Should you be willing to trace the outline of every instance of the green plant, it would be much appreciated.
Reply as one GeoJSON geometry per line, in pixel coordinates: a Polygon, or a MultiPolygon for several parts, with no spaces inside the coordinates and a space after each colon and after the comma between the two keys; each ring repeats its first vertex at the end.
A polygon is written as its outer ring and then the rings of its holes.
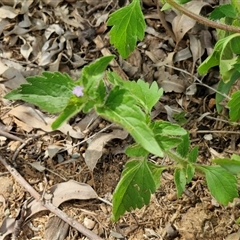
{"type": "MultiPolygon", "coordinates": [[[[220,113],[223,107],[221,103],[225,98],[229,92],[233,84],[239,79],[240,75],[240,59],[239,55],[240,51],[240,47],[239,43],[240,39],[240,33],[236,33],[229,31],[218,30],[218,40],[211,55],[199,66],[198,71],[201,74],[206,74],[210,68],[215,66],[219,66],[221,80],[218,85],[218,91],[223,94],[216,93],[216,103],[217,111],[220,113]]],[[[210,14],[209,18],[215,20],[219,20],[224,23],[230,25],[240,27],[240,5],[238,1],[232,0],[230,4],[222,5],[217,8],[210,14]]],[[[234,121],[238,120],[240,117],[237,113],[239,109],[238,104],[235,104],[240,97],[240,92],[235,92],[228,104],[230,111],[230,119],[234,121]]]]}
{"type": "MultiPolygon", "coordinates": [[[[114,72],[105,70],[114,56],[105,56],[82,69],[81,77],[75,82],[66,74],[45,72],[40,76],[31,77],[27,78],[28,84],[24,84],[4,97],[13,100],[20,99],[34,104],[51,113],[59,113],[58,117],[52,125],[53,129],[57,129],[62,123],[80,111],[87,113],[93,108],[102,117],[118,124],[127,130],[135,138],[135,143],[127,148],[126,153],[131,159],[127,163],[113,195],[113,220],[117,221],[124,212],[137,208],[149,203],[151,194],[160,186],[160,178],[163,171],[170,168],[174,170],[174,179],[177,189],[177,195],[180,196],[196,172],[204,175],[208,188],[217,201],[225,205],[238,196],[236,174],[240,172],[233,171],[234,167],[239,167],[239,160],[235,158],[230,162],[226,160],[214,159],[217,165],[209,166],[197,164],[198,148],[190,148],[189,133],[178,125],[159,120],[153,121],[150,115],[152,109],[162,95],[164,90],[159,89],[155,81],[150,85],[142,80],[134,81],[124,81],[114,72]],[[161,166],[147,160],[150,153],[160,157],[167,155],[174,161],[172,165],[161,166]]],[[[139,0],[133,0],[129,5],[115,12],[110,16],[108,24],[113,26],[110,34],[112,43],[118,50],[123,57],[127,57],[136,44],[137,39],[143,39],[145,24],[139,0]],[[135,29],[136,25],[140,27],[135,29]]]]}

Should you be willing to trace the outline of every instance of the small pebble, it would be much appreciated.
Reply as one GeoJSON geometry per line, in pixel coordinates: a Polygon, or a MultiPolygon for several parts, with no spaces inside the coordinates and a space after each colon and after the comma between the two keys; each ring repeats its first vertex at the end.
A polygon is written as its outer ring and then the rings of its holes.
{"type": "Polygon", "coordinates": [[[94,228],[95,224],[96,224],[94,220],[93,222],[93,220],[88,218],[89,217],[85,217],[84,220],[84,226],[89,229],[90,229],[90,230],[94,228]]]}
{"type": "Polygon", "coordinates": [[[174,201],[177,200],[177,195],[174,191],[174,193],[171,193],[167,195],[167,199],[170,201],[174,201]]]}

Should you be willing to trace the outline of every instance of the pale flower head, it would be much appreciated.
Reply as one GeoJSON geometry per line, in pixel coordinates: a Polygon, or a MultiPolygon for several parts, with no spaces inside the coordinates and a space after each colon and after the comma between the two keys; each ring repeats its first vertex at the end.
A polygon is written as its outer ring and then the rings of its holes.
{"type": "Polygon", "coordinates": [[[83,95],[83,90],[84,88],[80,86],[75,86],[72,92],[72,93],[78,97],[84,96],[83,95]]]}

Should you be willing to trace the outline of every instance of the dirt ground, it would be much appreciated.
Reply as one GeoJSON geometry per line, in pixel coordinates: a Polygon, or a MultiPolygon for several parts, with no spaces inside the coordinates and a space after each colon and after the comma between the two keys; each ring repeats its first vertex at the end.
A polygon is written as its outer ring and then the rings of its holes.
{"type": "MultiPolygon", "coordinates": [[[[136,79],[141,78],[150,83],[156,81],[166,91],[154,109],[153,118],[179,122],[186,129],[190,131],[192,146],[198,145],[200,154],[198,161],[209,165],[213,157],[229,156],[233,153],[239,154],[239,136],[233,132],[239,129],[228,122],[225,107],[221,116],[216,113],[214,94],[207,86],[214,87],[219,80],[218,69],[214,69],[196,85],[192,75],[199,77],[196,70],[199,64],[208,56],[216,41],[215,31],[199,24],[189,24],[189,19],[180,19],[178,27],[185,32],[182,37],[173,22],[179,14],[170,9],[164,16],[172,32],[180,39],[177,44],[166,31],[154,1],[144,1],[142,6],[147,25],[145,39],[139,42],[135,51],[126,59],[122,59],[109,41],[108,33],[110,28],[105,24],[109,14],[129,1],[94,1],[90,0],[74,1],[29,0],[27,1],[0,1],[0,40],[0,75],[0,156],[10,162],[29,183],[41,194],[50,192],[53,186],[71,180],[91,186],[85,195],[77,196],[76,192],[72,192],[62,185],[58,195],[68,200],[60,203],[59,208],[103,239],[138,240],[136,239],[197,240],[235,240],[240,239],[239,219],[240,215],[240,198],[236,199],[226,207],[221,205],[210,195],[203,177],[196,175],[183,194],[178,200],[171,170],[164,172],[161,179],[161,186],[152,197],[149,205],[126,214],[116,223],[111,222],[111,206],[112,194],[118,182],[127,159],[124,150],[134,140],[120,129],[115,135],[116,126],[98,117],[92,112],[87,115],[80,113],[57,131],[51,131],[49,119],[56,117],[43,112],[31,105],[18,101],[12,102],[2,98],[6,93],[24,83],[26,77],[35,75],[47,70],[65,72],[76,80],[83,66],[108,53],[115,54],[118,66],[116,71],[125,79],[136,79]],[[94,166],[94,171],[89,170],[89,166],[94,166]],[[97,195],[89,198],[90,192],[97,195]],[[89,149],[97,149],[93,154],[89,149]],[[65,191],[68,195],[62,196],[65,191]]],[[[24,186],[15,180],[4,166],[0,163],[0,240],[4,230],[9,229],[18,236],[11,239],[34,240],[89,239],[54,216],[51,212],[43,210],[39,211],[33,206],[31,210],[35,214],[22,216],[31,196],[24,186]],[[2,222],[6,217],[25,219],[18,227],[6,226],[2,222]]],[[[195,4],[195,10],[206,16],[219,1],[206,0],[201,4],[195,4]]],[[[171,164],[171,158],[160,159],[150,155],[150,160],[160,164],[171,164]]],[[[239,89],[237,83],[231,91],[239,89]]]]}

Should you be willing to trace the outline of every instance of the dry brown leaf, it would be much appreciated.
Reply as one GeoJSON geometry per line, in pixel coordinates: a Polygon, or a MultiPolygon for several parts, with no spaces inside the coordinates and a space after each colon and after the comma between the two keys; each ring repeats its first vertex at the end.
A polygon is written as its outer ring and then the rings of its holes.
{"type": "Polygon", "coordinates": [[[39,161],[36,161],[32,163],[28,163],[29,165],[35,169],[40,172],[42,172],[46,170],[47,169],[43,166],[42,165],[39,161]]]}
{"type": "Polygon", "coordinates": [[[192,54],[193,60],[193,66],[195,66],[196,61],[203,55],[204,51],[204,50],[201,44],[200,40],[197,39],[194,35],[190,34],[189,33],[190,45],[190,49],[192,54]]]}
{"type": "Polygon", "coordinates": [[[64,49],[64,44],[66,40],[65,39],[63,36],[61,36],[54,39],[49,39],[51,40],[46,41],[42,48],[41,57],[40,55],[39,64],[41,66],[45,66],[52,62],[52,59],[54,55],[60,52],[64,49]]]}
{"type": "MultiPolygon", "coordinates": [[[[2,121],[8,126],[7,122],[9,122],[9,117],[11,120],[11,116],[13,116],[17,118],[26,124],[33,129],[41,129],[45,131],[46,132],[51,132],[53,131],[51,127],[51,125],[55,119],[48,117],[39,111],[31,107],[27,104],[23,104],[14,108],[2,117],[2,121]]],[[[64,123],[63,125],[58,128],[58,130],[67,135],[69,134],[71,137],[79,139],[84,138],[84,134],[80,132],[75,131],[68,123],[64,123]]]]}
{"type": "Polygon", "coordinates": [[[91,123],[92,123],[96,120],[98,116],[94,110],[91,110],[89,113],[84,116],[84,118],[83,118],[77,123],[77,127],[79,127],[80,128],[82,132],[86,130],[91,123]]]}
{"type": "Polygon", "coordinates": [[[203,30],[200,32],[200,36],[201,46],[205,46],[203,47],[206,48],[208,56],[209,55],[212,53],[214,45],[213,47],[213,41],[211,33],[207,30],[203,30]]]}
{"type": "Polygon", "coordinates": [[[56,216],[52,216],[48,221],[45,228],[45,234],[44,239],[47,240],[65,240],[68,234],[69,228],[69,224],[64,221],[56,216]]]}
{"type": "MultiPolygon", "coordinates": [[[[67,182],[60,183],[55,185],[50,188],[50,193],[43,196],[47,201],[51,201],[54,206],[57,207],[64,202],[74,199],[82,200],[86,200],[98,198],[97,194],[90,185],[82,183],[77,182],[73,180],[70,180],[67,182]]],[[[35,214],[42,211],[48,210],[42,205],[41,201],[32,198],[27,200],[23,204],[26,206],[22,208],[20,212],[16,218],[5,218],[0,228],[1,235],[0,240],[4,240],[6,236],[13,233],[18,220],[20,215],[25,218],[20,220],[27,220],[35,214]],[[21,211],[25,211],[22,216],[21,211]]]]}
{"type": "Polygon", "coordinates": [[[5,80],[4,84],[9,90],[11,90],[18,88],[21,84],[26,84],[27,82],[20,71],[12,67],[11,67],[7,69],[2,75],[6,81],[5,80]]]}
{"type": "Polygon", "coordinates": [[[47,157],[48,155],[51,159],[52,158],[62,149],[63,149],[63,147],[56,145],[49,145],[47,148],[45,156],[47,157]]]}
{"type": "Polygon", "coordinates": [[[16,225],[17,225],[17,220],[14,218],[12,218],[6,217],[3,221],[1,226],[0,229],[1,234],[0,239],[0,240],[4,240],[6,236],[7,236],[13,233],[16,225]]]}
{"type": "MultiPolygon", "coordinates": [[[[84,183],[80,183],[76,181],[72,180],[69,180],[69,181],[57,184],[51,187],[48,194],[44,195],[49,201],[52,201],[52,204],[57,207],[61,205],[62,203],[73,199],[84,200],[99,198],[97,194],[90,185],[84,183]]],[[[41,211],[46,210],[47,210],[40,202],[34,199],[33,201],[29,201],[27,205],[27,209],[26,220],[28,219],[35,214],[41,211]]]]}
{"type": "Polygon", "coordinates": [[[240,230],[237,231],[239,232],[233,233],[229,235],[224,239],[228,240],[239,240],[240,238],[240,230]]]}
{"type": "Polygon", "coordinates": [[[103,148],[108,141],[118,138],[119,139],[124,139],[128,136],[128,132],[124,130],[118,129],[116,129],[109,133],[101,133],[96,136],[91,142],[88,147],[85,153],[85,161],[90,170],[93,171],[98,161],[102,155],[102,152],[103,148]]]}
{"type": "Polygon", "coordinates": [[[172,92],[183,93],[189,85],[188,82],[180,78],[175,74],[176,75],[172,75],[167,72],[162,70],[157,81],[159,84],[159,86],[163,88],[165,93],[170,92],[172,92]]]}
{"type": "Polygon", "coordinates": [[[63,1],[61,0],[57,0],[59,1],[53,0],[42,0],[45,4],[55,8],[56,7],[63,1]]]}
{"type": "Polygon", "coordinates": [[[19,10],[17,10],[10,6],[2,6],[0,9],[0,19],[10,18],[11,19],[15,18],[19,13],[19,10]]]}
{"type": "Polygon", "coordinates": [[[32,46],[29,44],[30,43],[26,41],[23,37],[19,36],[19,38],[21,38],[24,43],[21,47],[20,50],[20,52],[24,58],[28,61],[29,59],[29,57],[33,50],[32,46]]]}
{"type": "MultiPolygon", "coordinates": [[[[192,28],[193,28],[196,22],[195,20],[183,14],[180,14],[174,18],[172,23],[172,27],[174,34],[175,34],[177,43],[180,42],[184,35],[192,28]]],[[[209,6],[209,4],[205,2],[195,0],[195,1],[188,2],[188,3],[184,5],[185,8],[192,12],[196,14],[199,14],[201,10],[204,6],[209,6]]]]}
{"type": "Polygon", "coordinates": [[[179,51],[174,55],[174,62],[178,62],[188,59],[192,57],[192,54],[189,48],[190,47],[186,47],[186,48],[179,51]]]}

